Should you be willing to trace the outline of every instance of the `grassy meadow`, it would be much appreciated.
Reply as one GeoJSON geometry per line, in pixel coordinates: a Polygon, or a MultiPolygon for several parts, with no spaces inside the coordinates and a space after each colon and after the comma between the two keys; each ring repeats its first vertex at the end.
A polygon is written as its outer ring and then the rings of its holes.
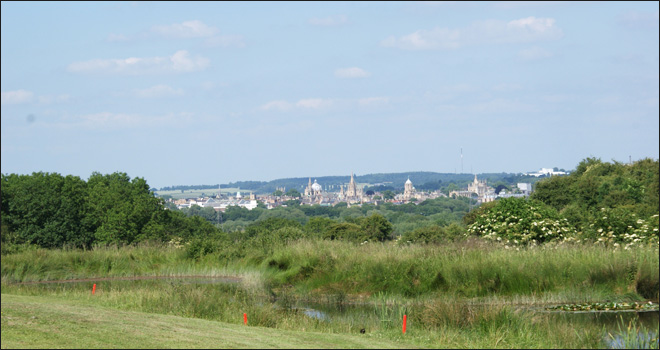
{"type": "Polygon", "coordinates": [[[586,322],[577,325],[550,313],[538,311],[545,305],[585,302],[658,300],[658,249],[653,247],[615,250],[595,245],[558,245],[513,249],[478,240],[471,240],[442,245],[401,245],[394,242],[359,244],[337,241],[301,240],[271,247],[227,247],[193,260],[188,256],[185,247],[151,245],[99,248],[88,250],[53,250],[37,249],[2,256],[2,348],[27,347],[132,347],[141,343],[145,347],[325,347],[576,348],[603,348],[606,332],[598,324],[586,322]],[[318,301],[339,310],[362,305],[362,312],[329,314],[329,319],[310,317],[301,305],[318,301]],[[247,330],[256,343],[242,343],[229,334],[247,330]],[[109,334],[122,334],[122,327],[130,328],[129,339],[123,344],[109,334]],[[104,320],[83,325],[86,314],[104,314],[104,320]],[[77,328],[48,326],[59,322],[78,324],[77,328]],[[93,336],[96,326],[103,327],[105,336],[93,336]],[[402,317],[407,315],[407,333],[402,335],[402,317]],[[84,342],[68,344],[79,332],[84,342]],[[63,283],[36,283],[75,279],[83,281],[63,283]],[[249,328],[243,325],[242,313],[248,314],[249,328]],[[152,323],[137,322],[142,318],[154,319],[152,323]],[[149,338],[148,342],[135,343],[140,337],[149,338]],[[95,282],[98,286],[95,294],[90,293],[95,282]],[[196,281],[184,276],[198,276],[196,281]],[[183,319],[186,329],[179,329],[183,319]]]}

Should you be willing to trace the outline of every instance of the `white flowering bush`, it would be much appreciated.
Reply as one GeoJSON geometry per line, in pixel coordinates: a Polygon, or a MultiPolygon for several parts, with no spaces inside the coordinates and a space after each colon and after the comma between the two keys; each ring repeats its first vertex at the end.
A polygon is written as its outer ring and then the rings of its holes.
{"type": "Polygon", "coordinates": [[[575,229],[552,208],[539,201],[520,198],[505,198],[497,201],[495,205],[487,209],[467,228],[468,234],[476,235],[492,240],[514,245],[538,244],[553,241],[562,240],[566,237],[575,235],[575,229]]]}
{"type": "Polygon", "coordinates": [[[630,213],[626,210],[621,208],[601,208],[600,213],[594,222],[587,228],[583,234],[584,238],[590,238],[596,242],[617,247],[621,246],[625,249],[629,249],[634,246],[650,244],[657,246],[659,241],[659,234],[658,230],[659,224],[658,213],[646,219],[637,217],[635,213],[630,213]]]}

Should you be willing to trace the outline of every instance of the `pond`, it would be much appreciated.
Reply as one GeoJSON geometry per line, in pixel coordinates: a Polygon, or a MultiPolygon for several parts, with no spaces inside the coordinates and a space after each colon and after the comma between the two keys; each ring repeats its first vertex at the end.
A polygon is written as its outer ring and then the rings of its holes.
{"type": "MultiPolygon", "coordinates": [[[[92,282],[100,284],[97,292],[110,291],[121,294],[136,294],[144,305],[146,299],[151,293],[144,290],[162,291],[163,301],[178,298],[172,305],[178,305],[183,311],[198,312],[193,307],[212,308],[224,299],[224,307],[232,307],[230,303],[239,303],[235,308],[253,307],[253,312],[270,309],[269,304],[279,313],[292,313],[302,315],[312,321],[328,325],[329,329],[350,329],[348,331],[401,330],[403,315],[415,311],[414,306],[393,303],[349,303],[343,295],[329,295],[322,301],[302,301],[287,293],[279,293],[269,296],[259,296],[243,290],[239,278],[223,276],[210,277],[206,276],[178,276],[172,277],[155,276],[137,278],[133,277],[40,282],[16,284],[22,289],[41,289],[45,292],[60,294],[77,290],[91,293],[92,282]],[[194,301],[194,306],[184,305],[189,298],[194,301]],[[337,324],[350,326],[336,328],[332,326],[337,324]],[[260,304],[254,308],[254,303],[260,304]]],[[[568,324],[577,329],[595,326],[603,330],[603,347],[618,348],[631,347],[630,331],[626,331],[629,326],[635,331],[643,328],[651,331],[646,333],[637,332],[638,342],[650,341],[653,337],[657,343],[660,312],[656,308],[652,311],[629,310],[615,311],[550,311],[541,306],[513,306],[501,305],[497,307],[542,314],[568,324]]],[[[460,310],[462,306],[476,310],[483,306],[467,302],[457,304],[453,311],[460,310]]],[[[158,299],[154,299],[153,303],[158,303],[158,299]]]]}
{"type": "MultiPolygon", "coordinates": [[[[603,343],[607,348],[616,349],[630,348],[631,339],[625,339],[631,335],[626,330],[630,327],[638,333],[634,344],[645,344],[643,348],[658,348],[658,331],[660,316],[660,310],[646,311],[625,310],[619,311],[608,311],[548,312],[539,307],[519,307],[534,312],[545,312],[560,321],[568,323],[579,329],[589,324],[603,329],[603,343]],[[652,341],[656,342],[655,347],[651,346],[652,341]],[[645,332],[641,329],[650,330],[645,332]]],[[[310,318],[325,322],[330,322],[334,320],[357,319],[364,319],[365,315],[383,316],[383,314],[394,315],[401,312],[394,307],[359,304],[346,304],[336,305],[325,303],[302,302],[291,307],[291,309],[300,311],[310,318]],[[389,309],[383,312],[384,307],[389,309]]],[[[386,321],[391,323],[391,319],[386,321]]]]}

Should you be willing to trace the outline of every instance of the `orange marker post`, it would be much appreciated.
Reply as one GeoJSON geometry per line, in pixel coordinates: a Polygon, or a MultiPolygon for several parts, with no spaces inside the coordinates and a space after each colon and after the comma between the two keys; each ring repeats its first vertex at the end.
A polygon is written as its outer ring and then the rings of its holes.
{"type": "Polygon", "coordinates": [[[96,284],[93,284],[92,294],[95,294],[96,286],[96,284]]]}
{"type": "Polygon", "coordinates": [[[247,325],[247,315],[245,312],[243,316],[244,316],[244,324],[247,325]]]}
{"type": "Polygon", "coordinates": [[[404,335],[406,332],[406,325],[407,317],[405,314],[403,317],[403,328],[402,330],[404,335]]]}

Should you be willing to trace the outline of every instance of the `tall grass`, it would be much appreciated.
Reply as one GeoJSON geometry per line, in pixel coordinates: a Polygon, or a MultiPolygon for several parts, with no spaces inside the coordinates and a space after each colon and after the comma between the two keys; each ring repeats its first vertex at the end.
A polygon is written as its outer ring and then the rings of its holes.
{"type": "Polygon", "coordinates": [[[240,283],[228,284],[190,284],[165,280],[142,280],[138,281],[106,281],[99,283],[95,295],[91,294],[91,283],[74,283],[15,285],[3,285],[3,293],[53,296],[77,305],[95,305],[129,311],[135,311],[220,321],[237,324],[243,323],[243,313],[248,314],[248,325],[291,330],[359,334],[362,329],[371,336],[403,340],[424,347],[488,348],[493,347],[515,347],[522,348],[535,347],[556,348],[597,347],[602,339],[599,327],[582,327],[578,333],[565,323],[553,321],[548,314],[538,315],[515,311],[502,303],[485,307],[438,300],[421,303],[403,302],[399,299],[381,294],[376,305],[362,307],[361,312],[333,314],[326,319],[310,317],[296,307],[296,301],[281,304],[269,302],[268,298],[240,283]],[[408,315],[407,335],[402,334],[402,315],[408,315]]]}
{"type": "MultiPolygon", "coordinates": [[[[56,280],[65,280],[100,277],[161,276],[199,275],[214,276],[230,274],[236,274],[234,270],[228,271],[225,266],[216,259],[209,259],[195,260],[187,258],[184,250],[165,245],[153,245],[146,244],[138,246],[114,247],[101,247],[90,250],[53,250],[39,249],[3,256],[1,274],[3,283],[9,283],[56,280]]],[[[243,268],[240,272],[251,271],[255,270],[243,268]]]]}
{"type": "Polygon", "coordinates": [[[617,323],[618,331],[615,336],[614,334],[608,332],[609,341],[611,348],[618,349],[658,349],[660,345],[660,341],[657,327],[653,330],[649,329],[642,324],[638,326],[633,320],[629,320],[627,326],[621,317],[617,323]]]}
{"type": "Polygon", "coordinates": [[[241,256],[228,260],[223,249],[196,259],[186,258],[185,250],[167,246],[108,247],[91,250],[37,250],[2,256],[2,283],[8,283],[102,277],[202,275],[207,276],[238,275],[257,288],[278,290],[292,285],[296,293],[323,298],[332,295],[344,299],[348,296],[368,298],[377,293],[408,298],[434,296],[488,299],[495,297],[518,302],[586,302],[616,299],[623,300],[658,299],[659,262],[657,248],[639,247],[629,250],[615,250],[589,245],[562,246],[550,248],[538,247],[514,250],[480,241],[462,241],[441,246],[425,245],[401,245],[389,243],[371,243],[360,245],[344,242],[317,240],[303,240],[284,245],[275,245],[270,252],[247,247],[241,256]]]}
{"type": "Polygon", "coordinates": [[[511,299],[528,297],[536,302],[543,299],[548,302],[601,300],[614,298],[657,299],[658,265],[657,249],[647,248],[614,251],[603,247],[584,245],[556,247],[552,249],[535,248],[512,250],[475,241],[456,243],[444,246],[413,245],[407,246],[373,243],[360,246],[339,242],[317,241],[301,241],[291,245],[278,247],[262,265],[276,285],[294,284],[302,291],[323,293],[332,289],[341,289],[353,294],[372,294],[380,292],[407,297],[417,297],[425,295],[451,295],[469,298],[487,298],[494,295],[511,299]]]}

